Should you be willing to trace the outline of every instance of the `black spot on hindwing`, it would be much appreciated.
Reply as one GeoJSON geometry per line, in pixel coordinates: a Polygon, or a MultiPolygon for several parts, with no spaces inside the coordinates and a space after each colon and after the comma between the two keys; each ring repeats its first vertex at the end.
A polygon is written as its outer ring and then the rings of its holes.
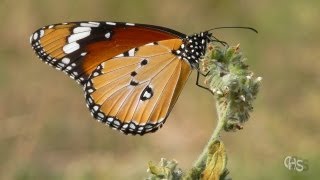
{"type": "Polygon", "coordinates": [[[139,83],[133,80],[130,82],[131,87],[132,86],[137,86],[139,83]]]}
{"type": "Polygon", "coordinates": [[[148,60],[147,59],[143,59],[140,64],[143,66],[147,64],[148,62],[148,60]]]}

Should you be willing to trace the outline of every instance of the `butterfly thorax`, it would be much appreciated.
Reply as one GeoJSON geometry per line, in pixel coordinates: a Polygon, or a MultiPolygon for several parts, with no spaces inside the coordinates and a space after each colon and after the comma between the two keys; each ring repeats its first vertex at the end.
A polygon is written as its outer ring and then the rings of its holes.
{"type": "Polygon", "coordinates": [[[207,44],[210,40],[209,38],[210,34],[207,32],[200,32],[202,33],[192,35],[187,37],[183,39],[183,43],[178,50],[174,51],[173,53],[177,55],[181,59],[185,60],[190,63],[190,65],[194,68],[198,68],[199,64],[199,59],[203,56],[204,56],[206,50],[207,44]]]}

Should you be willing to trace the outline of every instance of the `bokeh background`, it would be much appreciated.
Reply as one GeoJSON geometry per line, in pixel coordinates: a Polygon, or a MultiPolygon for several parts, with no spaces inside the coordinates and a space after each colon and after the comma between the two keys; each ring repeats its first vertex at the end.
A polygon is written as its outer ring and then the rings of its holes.
{"type": "Polygon", "coordinates": [[[156,1],[142,0],[138,1],[126,0],[56,0],[52,1],[32,0],[13,1],[9,0],[0,0],[0,179],[30,180],[37,179],[76,179],[80,180],[103,179],[142,179],[146,176],[147,162],[152,161],[157,162],[163,157],[178,160],[180,167],[186,169],[190,167],[202,150],[216,124],[215,102],[211,94],[195,86],[195,72],[190,78],[172,113],[163,128],[157,133],[141,137],[127,136],[103,126],[92,119],[85,105],[81,88],[67,76],[40,62],[34,54],[29,44],[29,37],[33,31],[45,25],[62,22],[86,20],[97,21],[119,21],[144,23],[165,26],[189,34],[220,26],[250,26],[260,30],[258,35],[249,31],[239,29],[214,31],[216,37],[233,45],[240,43],[242,50],[249,59],[250,68],[258,75],[263,77],[263,84],[250,120],[245,125],[244,130],[234,133],[223,133],[222,138],[226,146],[228,155],[228,167],[234,179],[280,179],[284,180],[299,179],[316,179],[320,174],[320,141],[320,92],[320,1],[314,0],[305,1],[293,0],[278,1],[274,0],[242,0],[238,1],[226,0],[166,0],[156,1]],[[289,155],[301,158],[308,164],[309,170],[300,173],[286,169],[283,163],[284,158],[289,155]]]}

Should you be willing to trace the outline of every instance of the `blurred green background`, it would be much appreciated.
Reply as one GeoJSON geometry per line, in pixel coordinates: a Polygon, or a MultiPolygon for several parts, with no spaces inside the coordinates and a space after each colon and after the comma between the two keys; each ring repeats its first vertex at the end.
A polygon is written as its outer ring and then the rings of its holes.
{"type": "Polygon", "coordinates": [[[144,23],[165,26],[189,34],[220,26],[250,26],[259,30],[259,35],[240,29],[214,31],[216,37],[233,45],[241,43],[241,49],[249,59],[250,68],[258,75],[263,77],[263,83],[250,120],[245,125],[244,130],[234,133],[222,133],[229,157],[228,167],[234,179],[284,179],[318,179],[320,162],[320,125],[320,33],[320,1],[314,0],[305,1],[293,0],[282,1],[270,0],[242,0],[238,1],[226,0],[168,0],[154,1],[142,0],[138,1],[124,0],[71,0],[67,1],[59,0],[52,1],[32,0],[17,1],[1,0],[0,5],[0,152],[0,179],[32,180],[37,179],[76,179],[80,180],[93,179],[143,179],[146,175],[147,164],[150,160],[157,162],[163,157],[177,160],[182,168],[189,168],[202,150],[216,124],[215,102],[211,94],[195,86],[195,73],[193,73],[165,125],[161,130],[154,134],[143,136],[126,136],[94,121],[86,108],[81,88],[68,77],[39,61],[29,45],[29,36],[37,29],[45,25],[62,22],[87,20],[96,21],[118,21],[144,23]],[[308,161],[309,170],[300,173],[286,169],[283,163],[284,158],[289,155],[293,155],[308,161]]]}

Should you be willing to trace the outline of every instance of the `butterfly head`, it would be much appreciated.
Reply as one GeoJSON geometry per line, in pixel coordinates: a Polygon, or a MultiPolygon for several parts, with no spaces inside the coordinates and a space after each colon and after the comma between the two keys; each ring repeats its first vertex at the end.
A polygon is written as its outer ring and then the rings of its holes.
{"type": "Polygon", "coordinates": [[[199,33],[195,34],[194,34],[183,39],[183,43],[178,50],[177,49],[174,53],[180,57],[180,58],[185,60],[189,62],[193,68],[198,68],[199,64],[199,59],[203,56],[205,55],[207,44],[208,43],[213,40],[210,39],[211,35],[212,34],[207,31],[199,33]]]}

